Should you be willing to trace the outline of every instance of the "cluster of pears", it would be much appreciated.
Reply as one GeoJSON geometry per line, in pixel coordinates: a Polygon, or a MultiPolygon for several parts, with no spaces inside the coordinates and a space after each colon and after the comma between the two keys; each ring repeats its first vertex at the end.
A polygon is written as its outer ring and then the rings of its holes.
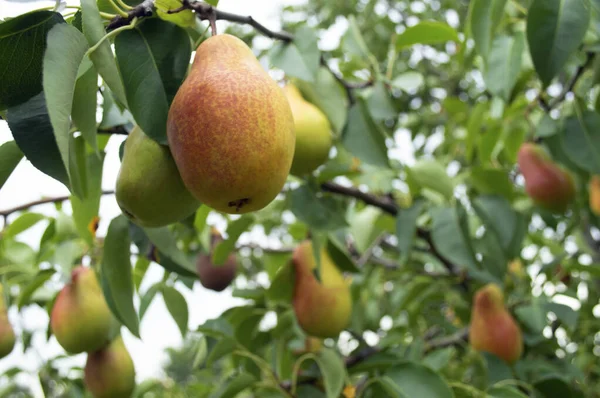
{"type": "Polygon", "coordinates": [[[87,359],[84,370],[84,379],[86,387],[95,398],[126,398],[130,397],[135,387],[135,371],[133,362],[119,334],[119,324],[110,312],[99,284],[94,270],[88,267],[78,266],[73,269],[70,282],[62,288],[58,294],[52,309],[50,323],[53,332],[59,344],[70,354],[88,353],[87,359]]]}
{"type": "Polygon", "coordinates": [[[14,330],[8,318],[8,310],[6,305],[4,301],[3,290],[2,284],[0,287],[0,359],[5,357],[9,355],[14,348],[16,340],[14,330]]]}
{"type": "Polygon", "coordinates": [[[164,146],[145,135],[139,127],[134,128],[127,139],[116,186],[116,199],[123,212],[134,222],[144,227],[158,227],[182,220],[193,213],[201,203],[221,212],[232,214],[240,214],[259,210],[265,207],[279,194],[290,173],[300,176],[310,173],[326,160],[332,144],[330,124],[324,114],[316,107],[305,100],[295,86],[291,84],[282,89],[262,67],[250,48],[241,40],[229,34],[220,34],[207,39],[197,48],[195,58],[189,73],[177,92],[170,107],[166,126],[168,146],[164,146]]]}
{"type": "Polygon", "coordinates": [[[471,317],[469,333],[469,340],[470,344],[475,350],[490,353],[500,358],[508,363],[514,363],[521,357],[523,350],[523,342],[521,329],[505,306],[503,293],[498,285],[491,283],[479,289],[475,294],[471,317]]]}
{"type": "Polygon", "coordinates": [[[525,180],[525,189],[528,194],[536,204],[550,211],[557,213],[564,213],[575,198],[576,190],[573,178],[569,171],[563,167],[552,161],[548,154],[537,144],[526,142],[520,148],[518,154],[518,164],[521,172],[525,180]]]}
{"type": "Polygon", "coordinates": [[[342,330],[348,326],[352,313],[352,300],[349,281],[343,276],[325,248],[320,249],[320,279],[316,278],[315,274],[317,262],[313,250],[312,241],[306,240],[298,245],[293,252],[292,261],[294,271],[293,308],[299,325],[307,335],[319,338],[330,338],[337,337],[342,330]]]}

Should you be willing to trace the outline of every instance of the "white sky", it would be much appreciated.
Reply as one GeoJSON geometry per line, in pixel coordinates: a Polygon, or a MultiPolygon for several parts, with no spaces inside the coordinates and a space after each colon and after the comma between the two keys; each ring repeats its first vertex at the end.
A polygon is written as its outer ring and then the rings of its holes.
{"type": "MultiPolygon", "coordinates": [[[[162,365],[166,358],[164,348],[178,346],[182,341],[180,333],[167,311],[162,298],[156,298],[148,310],[141,324],[142,341],[134,337],[124,328],[122,329],[124,340],[135,364],[138,381],[153,377],[160,377],[162,365]]],[[[19,343],[11,354],[0,361],[0,375],[7,369],[17,365],[29,370],[34,377],[19,377],[23,382],[35,389],[37,396],[42,396],[36,375],[36,370],[47,359],[63,352],[54,338],[46,343],[45,336],[45,329],[48,323],[48,316],[44,310],[32,306],[18,313],[13,307],[8,316],[19,334],[22,328],[39,331],[34,335],[33,344],[34,348],[29,350],[25,356],[22,352],[22,347],[19,343]]],[[[45,197],[52,197],[69,194],[67,189],[59,183],[37,170],[27,161],[22,161],[0,191],[0,209],[5,209],[45,197]]],[[[192,294],[186,288],[180,289],[187,299],[190,311],[189,325],[192,330],[204,321],[219,316],[225,309],[243,302],[232,297],[230,291],[216,293],[206,290],[197,283],[192,294]]],[[[279,29],[278,11],[282,5],[301,4],[305,0],[255,0],[251,1],[233,0],[221,0],[219,9],[245,15],[250,15],[270,28],[279,29]]],[[[118,156],[119,145],[125,137],[121,136],[113,136],[106,149],[107,154],[104,166],[102,189],[113,189],[120,164],[118,156]]],[[[55,1],[9,0],[0,0],[0,17],[15,16],[36,8],[53,5],[55,1]]],[[[111,219],[121,213],[113,196],[104,196],[101,202],[100,213],[101,219],[98,235],[104,235],[111,219]]],[[[19,236],[20,240],[36,248],[46,224],[42,223],[19,236]]],[[[148,272],[142,286],[142,291],[162,279],[162,268],[154,264],[148,272]]],[[[0,120],[0,144],[13,139],[5,122],[0,120]]],[[[55,214],[53,205],[37,206],[33,211],[51,215],[55,214]]],[[[67,361],[82,366],[85,362],[85,354],[73,357],[67,361]]],[[[67,201],[64,209],[71,209],[67,201]]],[[[78,4],[78,1],[68,2],[78,4]]]]}

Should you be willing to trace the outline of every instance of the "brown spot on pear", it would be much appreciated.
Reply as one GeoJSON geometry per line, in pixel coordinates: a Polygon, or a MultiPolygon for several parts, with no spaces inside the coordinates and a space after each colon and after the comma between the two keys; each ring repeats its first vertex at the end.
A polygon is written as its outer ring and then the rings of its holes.
{"type": "Polygon", "coordinates": [[[162,145],[145,135],[139,126],[135,126],[126,140],[122,162],[117,179],[115,196],[118,204],[125,215],[135,223],[144,227],[160,227],[176,222],[190,215],[198,208],[200,204],[185,187],[173,158],[168,147],[162,145]]]}
{"type": "Polygon", "coordinates": [[[224,213],[239,214],[260,210],[269,204],[282,189],[291,168],[295,144],[294,122],[290,106],[283,91],[263,68],[250,48],[241,40],[229,34],[221,34],[208,38],[197,48],[195,58],[189,74],[177,92],[168,114],[167,133],[170,148],[185,185],[197,199],[216,210],[224,213]]]}
{"type": "Polygon", "coordinates": [[[535,144],[531,143],[524,143],[521,147],[518,153],[518,164],[525,181],[525,190],[535,203],[553,212],[560,213],[564,213],[575,197],[576,190],[572,176],[567,170],[552,161],[542,148],[535,144]]]}
{"type": "Polygon", "coordinates": [[[70,283],[64,286],[58,295],[52,309],[50,321],[52,330],[59,344],[69,353],[74,354],[95,351],[107,345],[114,330],[116,320],[113,317],[108,307],[94,270],[88,267],[78,266],[72,270],[70,283]]]}
{"type": "Polygon", "coordinates": [[[2,284],[0,287],[0,359],[6,357],[11,353],[14,348],[16,340],[14,330],[8,318],[8,313],[6,305],[4,301],[3,290],[2,284]]]}
{"type": "Polygon", "coordinates": [[[292,261],[295,272],[295,279],[293,295],[293,307],[300,327],[309,335],[322,338],[335,337],[349,324],[352,313],[352,301],[349,283],[343,276],[324,247],[321,251],[320,283],[315,276],[316,260],[314,255],[311,241],[303,241],[294,251],[292,261]]]}
{"type": "Polygon", "coordinates": [[[327,118],[321,110],[311,103],[305,100],[297,87],[291,83],[283,87],[291,107],[295,125],[296,138],[295,151],[291,170],[291,174],[298,176],[310,174],[327,160],[332,144],[332,139],[330,123],[327,118]]]}
{"type": "Polygon", "coordinates": [[[505,307],[504,302],[504,296],[500,287],[494,284],[488,284],[477,291],[475,295],[471,318],[469,333],[469,341],[472,347],[476,350],[491,353],[509,363],[513,363],[521,357],[523,349],[523,343],[521,329],[512,316],[505,307]]]}
{"type": "Polygon", "coordinates": [[[84,369],[84,378],[85,386],[94,398],[130,398],[135,388],[135,368],[131,357],[125,346],[121,336],[117,336],[109,345],[102,349],[89,354],[84,369]]]}

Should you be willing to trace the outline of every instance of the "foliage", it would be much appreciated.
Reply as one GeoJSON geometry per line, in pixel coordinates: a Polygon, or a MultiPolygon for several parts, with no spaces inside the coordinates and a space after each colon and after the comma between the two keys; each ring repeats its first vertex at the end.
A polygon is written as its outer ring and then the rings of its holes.
{"type": "MultiPolygon", "coordinates": [[[[161,295],[181,332],[189,337],[182,350],[171,350],[165,379],[140,381],[135,396],[274,397],[370,397],[599,397],[600,218],[589,209],[588,180],[600,171],[600,57],[600,3],[596,0],[420,0],[310,0],[306,5],[285,7],[281,13],[284,30],[294,35],[292,41],[267,30],[273,41],[255,40],[261,31],[248,24],[230,24],[226,30],[249,43],[275,76],[293,79],[306,99],[321,108],[333,126],[336,146],[326,164],[305,180],[290,176],[283,193],[264,210],[240,217],[219,214],[204,206],[186,220],[163,228],[140,228],[120,216],[111,221],[107,236],[96,236],[105,149],[111,133],[126,133],[137,123],[157,142],[165,143],[165,123],[169,106],[185,75],[193,49],[210,34],[207,22],[190,23],[189,14],[146,15],[141,5],[132,10],[138,17],[127,17],[122,2],[81,0],[81,6],[61,12],[38,10],[0,23],[0,113],[13,133],[14,142],[0,146],[0,188],[22,157],[69,188],[71,197],[47,200],[56,204],[55,216],[40,214],[29,204],[4,211],[0,243],[0,274],[14,310],[37,306],[50,311],[55,296],[74,266],[85,262],[99,269],[108,304],[120,323],[136,336],[146,308],[161,295]],[[353,317],[347,330],[315,352],[302,352],[307,337],[298,326],[290,302],[293,286],[289,265],[290,250],[309,235],[326,247],[340,269],[352,276],[353,317]],[[466,342],[474,292],[489,281],[503,286],[508,307],[524,331],[524,356],[512,368],[492,355],[475,352],[466,342]],[[230,292],[247,301],[200,325],[189,325],[188,305],[179,291],[196,285],[194,258],[209,251],[211,226],[219,225],[226,238],[216,249],[212,260],[223,261],[234,249],[242,268],[230,292]],[[526,140],[539,143],[576,177],[577,198],[565,214],[552,213],[534,204],[526,194],[516,162],[519,148],[526,140]],[[163,267],[164,280],[140,291],[148,267],[163,267]],[[36,248],[24,243],[20,237],[41,223],[45,229],[36,248]],[[264,247],[265,235],[279,246],[264,247]],[[70,201],[72,211],[61,208],[64,200],[70,201]]],[[[64,374],[55,370],[57,357],[38,370],[46,396],[82,396],[81,369],[64,374]]],[[[17,375],[28,370],[16,368],[0,376],[9,385],[0,396],[28,395],[26,386],[19,386],[17,375]]],[[[24,352],[33,350],[30,330],[19,335],[24,352]]],[[[251,22],[217,13],[221,19],[251,22]]]]}

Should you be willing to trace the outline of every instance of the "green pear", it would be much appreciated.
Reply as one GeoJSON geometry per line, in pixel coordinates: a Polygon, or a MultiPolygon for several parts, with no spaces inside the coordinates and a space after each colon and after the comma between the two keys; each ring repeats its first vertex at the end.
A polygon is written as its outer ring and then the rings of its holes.
{"type": "Polygon", "coordinates": [[[293,158],[295,143],[294,122],[289,103],[282,90],[263,68],[250,48],[240,38],[227,34],[220,34],[211,37],[201,43],[197,49],[193,64],[187,77],[178,90],[169,110],[167,126],[168,143],[186,188],[201,202],[218,211],[231,214],[240,214],[260,210],[272,202],[282,189],[288,177],[293,158]]]}
{"type": "Polygon", "coordinates": [[[135,388],[135,368],[131,357],[125,346],[121,336],[117,336],[109,345],[102,349],[88,354],[84,370],[84,378],[85,386],[94,398],[130,398],[135,388]]]}
{"type": "Polygon", "coordinates": [[[8,316],[6,305],[4,301],[3,290],[2,285],[0,285],[0,359],[7,356],[11,353],[14,348],[16,339],[14,331],[12,326],[9,321],[8,316]]]}
{"type": "Polygon", "coordinates": [[[73,354],[96,351],[110,343],[111,335],[114,331],[116,321],[113,317],[108,307],[94,270],[88,267],[79,266],[73,269],[71,276],[71,282],[60,291],[53,306],[50,321],[52,330],[59,344],[69,353],[73,354]]]}
{"type": "Polygon", "coordinates": [[[295,279],[293,295],[293,306],[299,325],[308,335],[321,338],[336,337],[349,324],[352,312],[352,301],[349,283],[340,272],[324,247],[321,251],[320,256],[321,265],[320,270],[320,282],[316,278],[314,274],[316,263],[311,241],[304,241],[294,251],[292,261],[295,272],[295,279]]]}
{"type": "Polygon", "coordinates": [[[330,123],[322,111],[314,105],[303,98],[298,88],[294,85],[290,83],[283,87],[291,107],[294,120],[296,136],[295,152],[291,169],[291,174],[298,176],[310,174],[327,160],[332,144],[332,139],[330,123]]]}
{"type": "Polygon", "coordinates": [[[116,185],[116,199],[124,214],[135,223],[143,227],[160,227],[176,222],[190,215],[201,205],[189,192],[184,185],[168,147],[161,145],[144,134],[140,128],[136,125],[129,135],[125,143],[123,158],[116,185]]]}
{"type": "Polygon", "coordinates": [[[504,296],[500,287],[494,284],[488,284],[476,292],[472,312],[469,333],[469,341],[471,345],[475,350],[491,353],[509,363],[512,363],[518,360],[522,354],[523,348],[523,343],[521,329],[504,305],[504,296]]]}

